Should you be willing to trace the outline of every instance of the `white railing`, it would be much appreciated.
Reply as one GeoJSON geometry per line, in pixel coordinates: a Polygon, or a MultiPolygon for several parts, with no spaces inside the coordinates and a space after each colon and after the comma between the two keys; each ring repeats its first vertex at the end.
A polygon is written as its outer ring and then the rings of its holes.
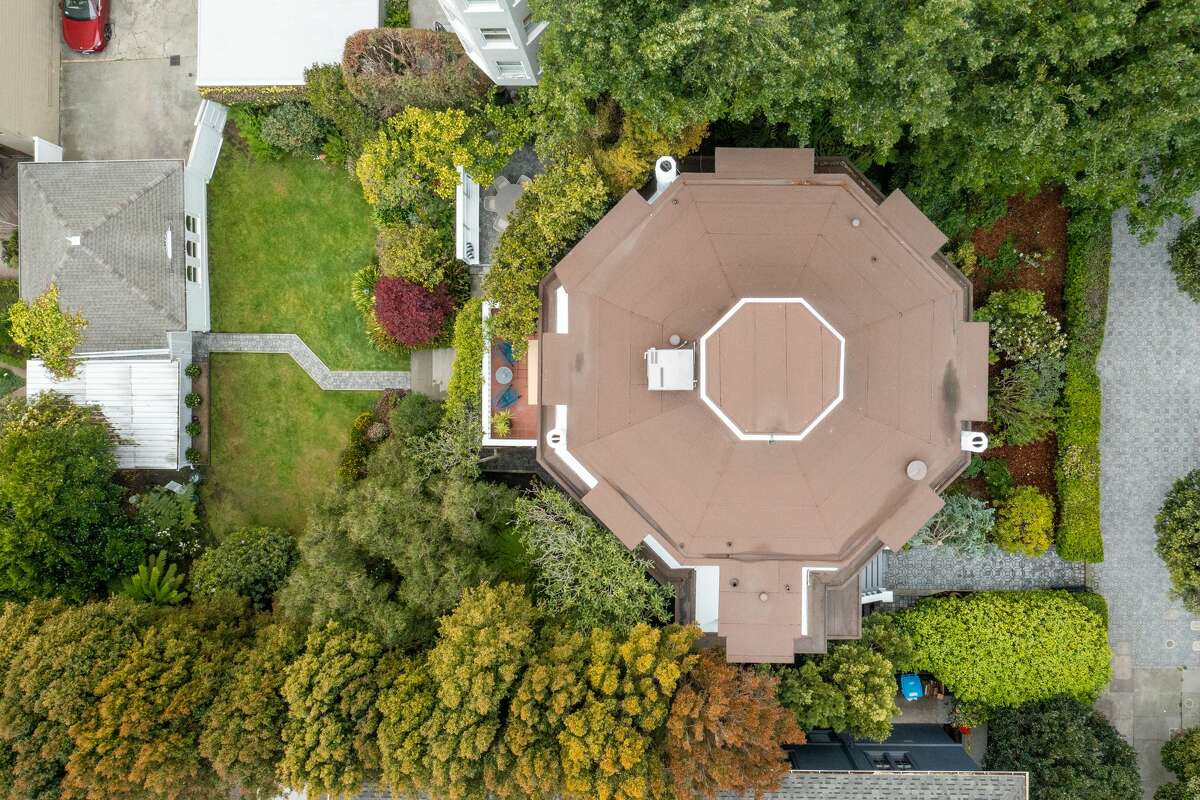
{"type": "Polygon", "coordinates": [[[459,181],[456,192],[456,257],[470,265],[477,265],[481,263],[479,256],[480,246],[480,187],[462,167],[457,166],[459,181]]]}

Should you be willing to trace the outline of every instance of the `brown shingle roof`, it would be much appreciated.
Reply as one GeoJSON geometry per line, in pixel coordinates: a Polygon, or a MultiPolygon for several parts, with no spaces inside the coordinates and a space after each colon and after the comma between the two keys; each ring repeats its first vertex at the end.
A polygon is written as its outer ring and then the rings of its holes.
{"type": "MultiPolygon", "coordinates": [[[[719,151],[716,174],[683,174],[652,206],[635,193],[628,194],[557,267],[545,286],[547,306],[558,284],[568,293],[568,330],[545,336],[541,369],[544,402],[566,405],[566,448],[587,472],[602,494],[596,513],[621,519],[622,540],[636,539],[631,512],[681,565],[721,565],[719,631],[731,656],[787,653],[802,635],[801,568],[847,568],[884,543],[902,545],[941,504],[934,490],[965,461],[958,440],[964,422],[980,418],[986,399],[986,326],[965,321],[968,303],[964,284],[931,257],[946,239],[899,193],[878,206],[849,175],[813,174],[811,151],[719,151]],[[842,400],[800,441],[744,441],[702,400],[699,392],[648,391],[644,351],[667,346],[672,333],[695,343],[743,298],[801,298],[844,339],[843,387],[835,387],[834,339],[797,305],[766,303],[743,307],[706,342],[706,391],[748,433],[796,434],[842,390],[842,400]],[[904,467],[918,458],[929,466],[926,480],[908,480],[904,467]],[[751,573],[734,588],[728,578],[739,571],[751,573]],[[777,562],[767,570],[745,566],[765,559],[777,562]]],[[[557,458],[543,440],[538,449],[545,460],[557,458]]]]}

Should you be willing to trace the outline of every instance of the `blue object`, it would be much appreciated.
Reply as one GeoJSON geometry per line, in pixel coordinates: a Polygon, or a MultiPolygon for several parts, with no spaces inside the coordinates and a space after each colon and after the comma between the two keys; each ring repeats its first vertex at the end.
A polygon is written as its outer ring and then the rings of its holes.
{"type": "Polygon", "coordinates": [[[499,344],[498,348],[500,356],[506,361],[509,366],[513,366],[515,362],[512,344],[508,341],[504,341],[499,344]]]}
{"type": "Polygon", "coordinates": [[[498,410],[504,410],[516,404],[520,396],[510,385],[499,397],[496,404],[498,410]]]}
{"type": "Polygon", "coordinates": [[[919,675],[912,673],[905,673],[900,676],[899,681],[901,693],[906,701],[914,701],[920,699],[924,696],[924,689],[919,675]]]}

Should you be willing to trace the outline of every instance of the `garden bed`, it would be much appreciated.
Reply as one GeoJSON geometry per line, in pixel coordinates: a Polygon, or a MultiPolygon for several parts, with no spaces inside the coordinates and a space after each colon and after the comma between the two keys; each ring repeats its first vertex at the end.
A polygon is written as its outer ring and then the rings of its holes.
{"type": "Polygon", "coordinates": [[[191,447],[196,449],[200,454],[198,464],[206,466],[209,462],[209,422],[210,416],[209,412],[211,397],[209,374],[209,361],[192,362],[199,366],[201,371],[199,376],[191,381],[191,391],[201,396],[201,404],[196,408],[192,410],[192,416],[199,422],[200,430],[198,435],[191,437],[191,447]]]}

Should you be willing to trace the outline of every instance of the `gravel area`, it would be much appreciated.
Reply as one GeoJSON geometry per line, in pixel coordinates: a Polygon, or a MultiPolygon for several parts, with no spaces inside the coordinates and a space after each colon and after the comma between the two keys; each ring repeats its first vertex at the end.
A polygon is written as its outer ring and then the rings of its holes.
{"type": "Polygon", "coordinates": [[[1085,584],[1085,571],[1082,563],[1062,561],[1052,550],[1041,557],[1034,558],[997,551],[992,555],[969,559],[950,547],[930,548],[922,547],[888,553],[884,585],[897,594],[910,595],[930,594],[942,591],[962,591],[1077,587],[1085,584]]]}

